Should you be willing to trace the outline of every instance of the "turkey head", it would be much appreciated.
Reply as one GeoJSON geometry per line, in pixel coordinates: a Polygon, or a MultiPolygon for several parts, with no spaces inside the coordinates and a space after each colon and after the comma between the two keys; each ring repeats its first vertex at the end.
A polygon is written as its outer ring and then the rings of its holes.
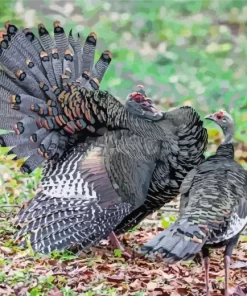
{"type": "Polygon", "coordinates": [[[127,100],[125,106],[126,110],[131,113],[139,117],[141,117],[150,120],[155,121],[159,120],[163,118],[163,116],[162,112],[159,112],[156,107],[154,102],[149,98],[147,96],[144,90],[143,91],[143,86],[139,85],[136,87],[140,88],[136,91],[131,93],[127,96],[127,100]]]}

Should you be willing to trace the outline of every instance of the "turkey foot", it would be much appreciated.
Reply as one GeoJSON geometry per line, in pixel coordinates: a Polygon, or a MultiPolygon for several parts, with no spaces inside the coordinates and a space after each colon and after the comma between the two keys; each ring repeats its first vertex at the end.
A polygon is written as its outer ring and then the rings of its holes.
{"type": "Polygon", "coordinates": [[[230,256],[226,255],[225,255],[224,259],[225,269],[225,289],[224,296],[233,296],[231,295],[238,296],[246,296],[246,295],[243,291],[239,286],[231,287],[229,289],[229,278],[230,260],[230,256]]]}
{"type": "Polygon", "coordinates": [[[120,243],[114,232],[113,231],[109,234],[109,238],[111,242],[111,243],[115,249],[119,249],[121,250],[123,255],[129,258],[133,257],[126,251],[125,250],[124,248],[120,243]]]}

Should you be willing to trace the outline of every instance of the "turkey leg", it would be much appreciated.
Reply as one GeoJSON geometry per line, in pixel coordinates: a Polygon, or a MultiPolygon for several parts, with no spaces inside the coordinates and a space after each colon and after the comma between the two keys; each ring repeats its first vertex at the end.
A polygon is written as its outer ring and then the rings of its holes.
{"type": "Polygon", "coordinates": [[[228,289],[229,282],[230,268],[231,257],[233,250],[237,243],[238,242],[239,234],[237,235],[231,239],[230,240],[228,244],[226,246],[224,254],[224,258],[225,272],[225,289],[224,296],[230,296],[228,289]]]}
{"type": "Polygon", "coordinates": [[[231,259],[230,256],[225,255],[224,257],[225,273],[225,289],[224,296],[229,296],[228,289],[229,279],[230,267],[230,263],[231,259]]]}
{"type": "Polygon", "coordinates": [[[113,231],[109,234],[109,238],[111,242],[111,243],[115,249],[120,249],[122,251],[123,255],[124,255],[129,258],[131,258],[131,255],[126,252],[124,248],[121,244],[113,231]]]}
{"type": "Polygon", "coordinates": [[[209,268],[210,262],[209,249],[207,248],[203,248],[202,251],[203,259],[204,263],[205,275],[205,284],[206,296],[210,296],[209,278],[209,268]]]}

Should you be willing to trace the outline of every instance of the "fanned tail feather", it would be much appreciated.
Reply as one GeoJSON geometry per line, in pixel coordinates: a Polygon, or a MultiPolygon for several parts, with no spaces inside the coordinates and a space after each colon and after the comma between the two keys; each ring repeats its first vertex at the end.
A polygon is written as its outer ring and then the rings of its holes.
{"type": "Polygon", "coordinates": [[[200,252],[207,239],[207,230],[201,226],[197,222],[194,223],[187,218],[183,217],[168,228],[157,235],[150,241],[145,244],[141,247],[141,251],[143,254],[154,255],[160,254],[164,259],[167,263],[174,263],[182,260],[184,261],[193,259],[196,254],[200,252]]]}
{"type": "Polygon", "coordinates": [[[84,97],[80,93],[82,86],[89,91],[98,90],[101,81],[112,59],[111,53],[107,50],[103,53],[98,61],[94,65],[94,59],[97,37],[95,33],[90,33],[82,49],[79,38],[75,38],[71,31],[67,37],[60,23],[56,21],[54,25],[54,40],[42,23],[38,27],[39,38],[36,37],[30,29],[19,30],[16,26],[8,22],[4,25],[6,30],[0,32],[0,77],[0,129],[15,131],[0,136],[0,146],[13,147],[9,153],[15,153],[18,158],[29,157],[21,167],[21,171],[31,172],[45,160],[58,160],[66,150],[76,143],[79,136],[75,134],[85,129],[85,134],[95,131],[89,111],[85,110],[86,115],[82,114],[80,105],[84,97]]]}

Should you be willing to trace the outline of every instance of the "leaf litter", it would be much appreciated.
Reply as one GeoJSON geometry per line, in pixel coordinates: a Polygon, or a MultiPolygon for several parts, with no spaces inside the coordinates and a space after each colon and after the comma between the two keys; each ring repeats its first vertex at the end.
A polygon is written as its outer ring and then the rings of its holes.
{"type": "MultiPolygon", "coordinates": [[[[204,295],[204,273],[200,258],[198,255],[193,262],[185,262],[169,266],[159,259],[148,259],[135,254],[132,250],[137,250],[140,246],[173,221],[176,215],[169,212],[178,210],[179,198],[167,207],[151,215],[136,229],[119,237],[121,243],[125,246],[128,253],[133,254],[133,258],[129,259],[120,251],[113,251],[108,240],[102,240],[98,246],[91,248],[89,252],[82,252],[79,256],[64,252],[56,253],[46,256],[35,253],[30,249],[20,249],[13,241],[13,235],[16,230],[13,225],[15,221],[15,214],[20,206],[27,197],[34,196],[34,191],[37,186],[37,176],[22,178],[18,175],[16,162],[10,161],[9,168],[4,167],[5,176],[4,185],[11,179],[17,180],[0,195],[2,199],[0,204],[5,206],[7,201],[8,208],[0,208],[0,295],[33,296],[45,295],[52,296],[67,296],[80,295],[91,296],[104,295],[165,296],[187,295],[197,296],[204,295]],[[23,196],[18,193],[22,192],[23,196]]],[[[231,281],[232,295],[241,296],[247,292],[247,239],[242,235],[240,241],[232,256],[231,281]]],[[[212,251],[210,271],[212,296],[223,295],[224,281],[223,249],[212,251]]]]}
{"type": "MultiPolygon", "coordinates": [[[[162,260],[148,259],[136,254],[131,259],[117,256],[106,239],[96,247],[91,248],[90,252],[82,252],[79,256],[67,253],[46,256],[37,254],[28,249],[22,250],[12,242],[12,233],[6,233],[0,237],[0,295],[15,295],[19,296],[26,295],[45,295],[52,296],[75,295],[144,295],[152,296],[167,295],[204,295],[204,272],[199,258],[198,263],[192,262],[185,262],[174,265],[165,265],[162,260]],[[65,294],[66,288],[73,294],[65,294]],[[105,294],[104,290],[114,294],[105,294]]],[[[241,296],[247,294],[247,270],[246,266],[247,258],[247,241],[241,239],[233,254],[233,267],[231,271],[231,279],[232,295],[241,296]]],[[[223,295],[224,287],[224,277],[223,250],[219,249],[212,252],[211,259],[210,274],[212,289],[212,295],[223,295]]],[[[149,227],[143,226],[136,230],[119,237],[122,244],[127,244],[127,252],[137,250],[141,245],[163,228],[149,225],[149,227]]]]}

